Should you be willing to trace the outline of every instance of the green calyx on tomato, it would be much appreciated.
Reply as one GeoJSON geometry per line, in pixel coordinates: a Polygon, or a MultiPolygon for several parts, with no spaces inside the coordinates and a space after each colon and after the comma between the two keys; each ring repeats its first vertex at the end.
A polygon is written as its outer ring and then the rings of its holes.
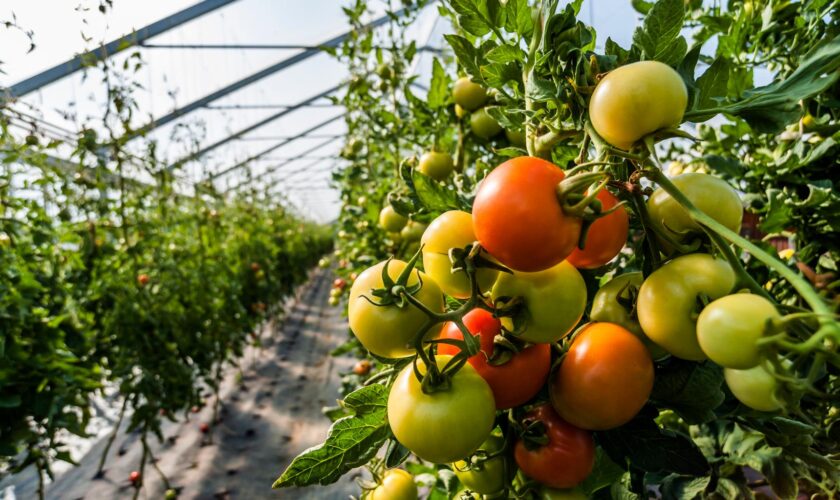
{"type": "MultiPolygon", "coordinates": [[[[416,351],[414,343],[422,328],[426,326],[428,321],[427,313],[406,302],[404,296],[393,296],[395,288],[412,296],[430,310],[437,313],[444,313],[443,295],[437,284],[430,278],[403,261],[389,260],[375,265],[362,272],[352,284],[348,305],[348,315],[350,328],[365,348],[375,355],[388,358],[399,358],[414,355],[416,351]]],[[[424,335],[424,339],[434,338],[440,331],[441,325],[434,325],[424,335]]]]}
{"type": "Polygon", "coordinates": [[[600,322],[587,325],[577,333],[570,348],[553,376],[549,391],[553,407],[562,418],[573,425],[587,430],[606,430],[618,427],[631,420],[647,402],[653,387],[654,377],[654,366],[648,350],[638,338],[626,329],[613,323],[600,322]]]}
{"type": "Polygon", "coordinates": [[[502,130],[502,128],[494,118],[488,114],[485,107],[471,113],[470,118],[470,126],[473,134],[482,139],[487,140],[499,134],[502,130]]]}
{"type": "MultiPolygon", "coordinates": [[[[465,249],[477,241],[473,231],[472,216],[466,212],[453,210],[443,213],[431,222],[424,232],[421,240],[423,256],[423,265],[426,273],[430,275],[446,294],[459,299],[467,299],[471,294],[471,287],[468,274],[465,269],[453,270],[453,264],[449,253],[454,249],[465,249]]],[[[491,288],[498,273],[495,269],[487,267],[478,267],[475,275],[479,291],[485,291],[491,288]]]]}
{"type": "MultiPolygon", "coordinates": [[[[440,464],[452,463],[464,459],[474,453],[490,435],[494,424],[496,411],[492,391],[486,382],[468,363],[449,377],[449,384],[446,390],[425,393],[412,365],[406,366],[397,377],[390,391],[387,407],[388,422],[395,437],[404,446],[421,459],[440,464]]],[[[442,371],[452,357],[439,354],[436,358],[437,367],[442,371]]],[[[421,375],[425,375],[426,365],[418,359],[415,367],[421,375]]]]}
{"type": "MultiPolygon", "coordinates": [[[[502,332],[501,322],[488,311],[478,308],[471,311],[463,317],[463,323],[470,333],[479,336],[481,351],[467,360],[487,382],[493,392],[497,409],[507,409],[522,405],[534,397],[544,384],[551,366],[551,344],[536,344],[525,347],[515,352],[496,345],[494,341],[502,332]]],[[[463,333],[455,323],[446,323],[439,338],[459,340],[463,339],[463,333]]],[[[460,350],[457,346],[440,342],[438,346],[438,354],[456,355],[460,350]]]]}
{"type": "Polygon", "coordinates": [[[453,90],[453,98],[456,104],[467,111],[474,111],[483,105],[487,100],[488,96],[485,90],[481,85],[474,83],[467,77],[461,77],[454,83],[453,90]]]}
{"type": "Polygon", "coordinates": [[[676,357],[684,359],[698,361],[706,358],[697,338],[696,327],[697,316],[705,301],[717,299],[730,293],[735,285],[735,274],[729,264],[708,254],[699,253],[680,256],[670,261],[652,273],[642,284],[637,301],[637,311],[639,322],[644,332],[650,339],[676,357]]]}
{"type": "Polygon", "coordinates": [[[416,484],[412,475],[406,471],[401,469],[391,469],[384,472],[381,477],[379,484],[373,489],[367,492],[363,497],[368,500],[417,500],[418,496],[418,489],[416,484]]]}
{"type": "Polygon", "coordinates": [[[546,486],[553,488],[572,488],[583,482],[593,469],[595,460],[595,444],[590,432],[576,427],[562,419],[549,404],[544,404],[530,411],[522,421],[524,429],[523,437],[515,445],[514,458],[521,471],[528,477],[546,486]]]}
{"type": "MultiPolygon", "coordinates": [[[[672,183],[682,192],[695,207],[733,231],[739,232],[743,215],[743,207],[736,191],[724,181],[711,175],[699,173],[685,173],[671,179],[672,183]]],[[[679,243],[685,242],[692,237],[703,233],[701,226],[691,218],[687,211],[662,188],[658,188],[651,196],[646,204],[650,218],[658,232],[663,233],[665,240],[670,239],[679,243]]],[[[664,248],[669,249],[668,242],[660,238],[664,248]]]]}
{"type": "Polygon", "coordinates": [[[582,317],[586,304],[586,285],[579,272],[568,262],[564,261],[544,271],[530,273],[522,272],[500,273],[491,292],[491,299],[495,305],[503,310],[511,306],[515,311],[512,317],[502,317],[502,324],[519,339],[533,343],[549,343],[557,341],[572,331],[582,317]]]}
{"type": "Polygon", "coordinates": [[[396,212],[391,205],[387,205],[380,210],[379,221],[379,225],[386,231],[392,233],[399,233],[409,220],[406,217],[396,212]]]}
{"type": "Polygon", "coordinates": [[[589,103],[589,117],[595,130],[605,141],[618,148],[628,150],[642,138],[664,128],[676,127],[681,123],[688,101],[687,88],[680,75],[668,65],[655,61],[643,61],[622,66],[610,72],[597,84],[589,103]]]}
{"type": "Polygon", "coordinates": [[[469,462],[462,460],[452,464],[452,468],[461,483],[468,489],[477,493],[489,495],[496,493],[504,489],[506,481],[506,460],[504,452],[505,445],[504,438],[500,435],[492,434],[473,455],[469,462]]]}
{"type": "Polygon", "coordinates": [[[571,254],[578,243],[582,222],[581,218],[567,215],[563,210],[557,195],[557,186],[566,177],[561,169],[549,162],[538,158],[524,156],[511,159],[496,167],[480,184],[473,205],[473,225],[477,239],[487,251],[502,264],[516,271],[533,272],[546,270],[558,264],[571,254]]]}
{"type": "Polygon", "coordinates": [[[436,180],[444,180],[454,171],[454,162],[452,157],[449,153],[433,151],[430,151],[423,154],[420,158],[418,166],[418,170],[425,175],[436,180]]]}
{"type": "Polygon", "coordinates": [[[632,272],[619,275],[615,277],[600,288],[594,296],[589,316],[592,321],[613,323],[621,326],[630,332],[642,341],[653,359],[660,359],[668,355],[668,352],[647,337],[638,322],[636,304],[638,293],[643,281],[643,276],[641,272],[632,272]]]}
{"type": "Polygon", "coordinates": [[[758,342],[775,320],[780,320],[781,316],[774,305],[768,300],[758,295],[742,294],[734,294],[717,299],[706,306],[701,312],[697,321],[697,336],[701,349],[714,362],[724,367],[745,370],[756,366],[762,361],[762,354],[758,342]]]}

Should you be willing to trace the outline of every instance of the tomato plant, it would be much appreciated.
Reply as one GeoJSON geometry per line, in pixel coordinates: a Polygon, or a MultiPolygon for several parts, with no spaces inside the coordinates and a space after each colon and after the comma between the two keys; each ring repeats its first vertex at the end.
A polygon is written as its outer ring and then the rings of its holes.
{"type": "Polygon", "coordinates": [[[418,170],[422,173],[436,180],[442,180],[447,178],[452,172],[454,168],[454,163],[450,154],[444,152],[430,151],[423,154],[419,161],[418,170]]]}
{"type": "Polygon", "coordinates": [[[703,308],[697,320],[697,336],[701,349],[711,360],[727,368],[746,369],[754,367],[760,363],[762,358],[758,342],[773,326],[772,321],[782,318],[772,303],[763,297],[749,294],[733,294],[718,299],[703,308]]]}
{"type": "Polygon", "coordinates": [[[474,456],[478,457],[472,462],[459,461],[452,464],[452,468],[461,483],[473,492],[488,495],[502,491],[505,487],[507,472],[507,466],[504,454],[505,450],[504,438],[497,435],[491,435],[481,446],[474,456]]]}
{"type": "Polygon", "coordinates": [[[473,82],[467,77],[462,77],[454,82],[452,93],[453,99],[456,104],[467,111],[474,111],[483,105],[487,99],[487,95],[485,89],[478,84],[473,82]]]}
{"type": "Polygon", "coordinates": [[[588,230],[583,248],[577,247],[568,256],[566,260],[577,268],[590,269],[599,267],[609,262],[621,251],[627,240],[629,225],[629,216],[623,207],[616,207],[620,201],[608,191],[602,190],[597,193],[597,199],[601,204],[603,211],[616,210],[594,221],[588,230]]]}
{"type": "Polygon", "coordinates": [[[404,470],[400,469],[390,469],[385,472],[381,479],[381,483],[363,497],[372,500],[416,500],[418,497],[418,490],[412,475],[404,470]]]}

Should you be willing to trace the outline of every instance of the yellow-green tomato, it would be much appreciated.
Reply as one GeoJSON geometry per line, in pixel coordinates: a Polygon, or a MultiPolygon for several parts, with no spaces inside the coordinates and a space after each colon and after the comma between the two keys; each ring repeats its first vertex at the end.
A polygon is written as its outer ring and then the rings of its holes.
{"type": "MultiPolygon", "coordinates": [[[[382,275],[384,266],[388,263],[388,275],[395,281],[406,267],[405,261],[391,260],[374,265],[362,272],[352,284],[348,306],[349,327],[367,350],[376,355],[388,358],[399,358],[415,355],[415,348],[411,343],[427,320],[426,314],[411,304],[405,304],[403,308],[393,304],[384,306],[376,305],[381,301],[370,292],[374,289],[379,289],[383,287],[382,275]]],[[[444,305],[442,292],[434,280],[415,269],[411,274],[407,284],[409,288],[417,284],[421,278],[424,286],[413,296],[431,310],[438,313],[444,313],[444,305]]],[[[443,326],[439,324],[429,330],[426,335],[426,339],[435,338],[443,326]]]]}
{"type": "MultiPolygon", "coordinates": [[[[405,367],[397,377],[390,391],[387,406],[387,419],[396,439],[418,457],[429,462],[448,464],[465,458],[474,453],[489,436],[494,425],[496,409],[492,389],[468,362],[450,378],[449,386],[425,394],[411,364],[405,367]]],[[[437,366],[442,370],[452,357],[440,354],[436,359],[437,366]]],[[[425,374],[426,366],[418,360],[417,367],[421,374],[425,374]]]]}
{"type": "MultiPolygon", "coordinates": [[[[743,207],[737,192],[723,180],[708,174],[698,173],[685,173],[671,179],[672,183],[682,192],[695,207],[733,231],[739,232],[743,215],[743,207]]],[[[690,239],[693,234],[703,233],[701,228],[681,205],[663,189],[659,188],[652,194],[647,203],[647,208],[652,221],[666,231],[675,241],[684,241],[690,239]]]]}
{"type": "Polygon", "coordinates": [[[503,298],[521,298],[526,309],[524,329],[519,325],[514,325],[510,318],[502,318],[503,325],[510,330],[515,330],[520,339],[534,343],[546,343],[555,342],[573,330],[582,317],[586,303],[586,287],[583,279],[577,269],[566,261],[562,262],[546,270],[532,273],[514,271],[510,273],[500,273],[492,289],[491,298],[495,303],[503,298]]]}
{"type": "Polygon", "coordinates": [[[750,408],[760,411],[775,411],[780,409],[785,405],[776,396],[778,381],[770,371],[763,364],[744,370],[725,368],[724,375],[727,385],[733,394],[741,403],[750,408]]]}
{"type": "Polygon", "coordinates": [[[430,151],[423,154],[419,161],[418,170],[422,173],[436,180],[444,180],[451,174],[454,169],[454,162],[452,157],[449,153],[443,152],[430,151]]]}
{"type": "Polygon", "coordinates": [[[478,137],[486,140],[491,138],[498,134],[502,131],[502,127],[497,123],[495,119],[486,112],[486,108],[482,108],[473,112],[470,117],[470,124],[472,132],[478,137]]]}
{"type": "MultiPolygon", "coordinates": [[[[471,491],[483,494],[492,494],[502,490],[505,485],[506,474],[504,453],[491,458],[470,464],[463,460],[452,464],[452,468],[462,484],[471,491]]],[[[499,435],[492,435],[479,447],[488,455],[500,452],[504,447],[504,438],[499,435]]]]}
{"type": "Polygon", "coordinates": [[[540,494],[540,500],[587,500],[587,496],[579,489],[561,489],[543,488],[540,494]]]}
{"type": "Polygon", "coordinates": [[[616,147],[627,150],[643,137],[663,128],[678,126],[681,122],[687,105],[688,96],[686,86],[679,74],[666,64],[655,61],[643,61],[622,66],[610,72],[597,85],[591,97],[589,108],[590,120],[597,133],[606,141],[616,147]]]}
{"type": "Polygon", "coordinates": [[[454,109],[457,118],[462,118],[468,114],[468,112],[464,108],[457,104],[455,104],[454,109]]]}
{"type": "Polygon", "coordinates": [[[717,299],[706,306],[699,315],[697,322],[697,336],[701,348],[708,358],[720,365],[728,368],[745,369],[757,366],[763,360],[757,342],[764,334],[768,323],[781,317],[774,305],[768,300],[758,295],[742,294],[734,294],[717,299]]]}
{"type": "Polygon", "coordinates": [[[696,325],[698,298],[701,293],[713,300],[729,294],[735,284],[735,274],[729,264],[708,254],[699,253],[680,256],[670,261],[652,273],[641,286],[637,300],[637,312],[639,322],[644,332],[650,339],[673,355],[679,358],[698,361],[706,358],[697,340],[696,325]]]}
{"type": "Polygon", "coordinates": [[[400,235],[403,241],[412,242],[419,241],[427,228],[426,224],[414,221],[409,221],[404,228],[400,231],[400,235]]]}
{"type": "Polygon", "coordinates": [[[407,223],[408,219],[394,210],[392,206],[387,205],[380,211],[379,220],[379,224],[386,232],[398,233],[407,223]]]}
{"type": "Polygon", "coordinates": [[[521,129],[517,130],[505,129],[505,135],[511,145],[522,148],[524,148],[526,144],[526,138],[525,131],[521,129]]]}
{"type": "Polygon", "coordinates": [[[406,471],[401,469],[389,469],[382,476],[381,483],[366,496],[367,500],[418,500],[418,489],[412,475],[406,471]]]}
{"type": "MultiPolygon", "coordinates": [[[[463,270],[456,273],[451,272],[452,264],[448,255],[451,248],[464,248],[468,245],[477,242],[473,229],[472,216],[468,212],[454,210],[443,213],[430,223],[423,234],[421,242],[423,246],[423,265],[426,273],[432,277],[446,294],[461,299],[469,298],[471,291],[467,273],[463,270]]],[[[489,290],[492,286],[498,273],[494,269],[480,268],[476,274],[478,284],[481,291],[489,290]]]]}
{"type": "Polygon", "coordinates": [[[482,106],[486,101],[488,96],[484,88],[478,84],[474,83],[467,77],[462,77],[457,80],[453,87],[453,98],[456,104],[467,111],[472,111],[482,106]]]}
{"type": "Polygon", "coordinates": [[[617,276],[601,287],[594,295],[590,316],[593,321],[614,323],[625,328],[643,342],[651,355],[652,359],[659,359],[669,354],[647,337],[639,324],[636,314],[635,301],[643,281],[643,276],[641,272],[631,272],[617,276]]]}

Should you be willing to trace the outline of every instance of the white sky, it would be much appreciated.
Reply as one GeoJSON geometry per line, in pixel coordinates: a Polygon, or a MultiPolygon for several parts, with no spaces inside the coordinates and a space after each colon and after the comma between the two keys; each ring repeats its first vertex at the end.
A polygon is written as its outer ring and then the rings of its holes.
{"type": "MultiPolygon", "coordinates": [[[[20,32],[0,29],[0,67],[7,74],[0,74],[0,86],[9,86],[80,52],[113,39],[194,4],[198,0],[116,0],[106,16],[98,13],[99,0],[3,0],[0,4],[0,21],[10,19],[13,11],[21,27],[35,32],[36,49],[27,55],[28,41],[20,32]]],[[[343,0],[240,0],[152,39],[148,43],[318,44],[347,30],[342,10],[343,0]]],[[[140,49],[146,65],[135,77],[145,88],[136,94],[141,110],[139,125],[297,53],[292,50],[236,50],[140,49]]],[[[26,96],[16,105],[72,132],[84,125],[96,126],[105,97],[100,72],[92,71],[86,74],[79,72],[26,96]],[[75,118],[63,114],[75,100],[75,118]]],[[[246,104],[292,104],[335,86],[346,77],[346,70],[326,54],[320,54],[216,101],[213,105],[246,104]]],[[[233,141],[185,167],[185,175],[193,180],[236,163],[279,142],[277,138],[295,134],[341,113],[341,108],[321,107],[298,110],[244,136],[247,140],[233,141]]],[[[324,221],[335,218],[340,205],[336,191],[327,188],[332,161],[306,157],[279,167],[278,174],[295,172],[315,162],[311,169],[293,176],[276,186],[309,216],[324,221]]],[[[159,149],[170,162],[185,154],[184,146],[170,145],[169,137],[183,124],[204,128],[203,147],[274,113],[277,109],[222,110],[202,108],[152,132],[151,136],[159,141],[159,149]]],[[[627,48],[639,18],[627,0],[585,0],[581,18],[596,27],[601,43],[609,36],[627,48]]],[[[280,148],[252,167],[253,176],[268,184],[283,176],[263,173],[269,168],[326,140],[323,136],[344,133],[344,123],[339,119],[317,131],[318,137],[298,140],[280,148]]],[[[412,38],[426,38],[438,15],[432,6],[412,29],[412,38]]],[[[219,179],[218,186],[225,189],[242,181],[245,168],[219,179]]],[[[309,156],[336,155],[342,142],[338,139],[309,156]]],[[[445,43],[440,36],[447,31],[445,23],[438,23],[429,44],[437,47],[445,43]]],[[[428,52],[421,57],[416,70],[427,78],[432,61],[428,52]]],[[[370,8],[381,16],[383,2],[371,1],[370,8]]],[[[121,63],[130,51],[113,59],[121,63]]]]}

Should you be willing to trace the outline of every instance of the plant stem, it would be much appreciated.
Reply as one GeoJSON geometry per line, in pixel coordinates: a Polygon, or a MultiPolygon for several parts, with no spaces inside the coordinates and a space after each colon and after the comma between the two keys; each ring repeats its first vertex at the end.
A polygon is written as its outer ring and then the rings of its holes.
{"type": "Polygon", "coordinates": [[[128,398],[124,398],[114,429],[108,438],[97,468],[96,477],[101,477],[104,469],[104,465],[112,445],[119,432],[126,410],[128,402],[128,398]]]}

